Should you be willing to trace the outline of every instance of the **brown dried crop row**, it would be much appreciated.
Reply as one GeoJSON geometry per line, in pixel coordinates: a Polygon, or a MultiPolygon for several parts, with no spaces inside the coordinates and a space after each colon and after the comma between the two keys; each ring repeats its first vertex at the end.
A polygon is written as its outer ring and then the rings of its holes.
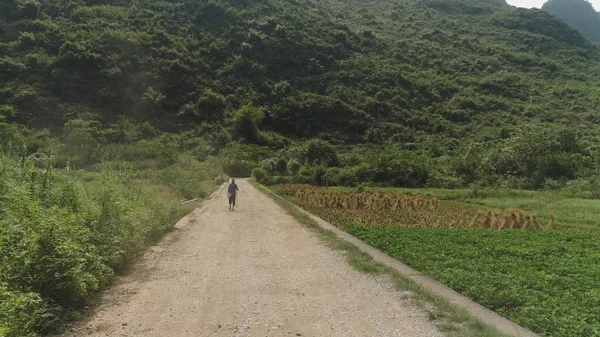
{"type": "Polygon", "coordinates": [[[503,229],[530,229],[547,230],[555,228],[555,218],[553,214],[550,215],[550,223],[545,224],[538,222],[536,214],[527,212],[520,210],[507,210],[504,214],[494,211],[484,211],[480,210],[471,222],[474,227],[494,229],[502,230],[503,229]]]}
{"type": "Polygon", "coordinates": [[[289,195],[293,196],[299,191],[309,190],[313,190],[317,188],[316,187],[311,185],[305,184],[280,184],[282,185],[278,185],[278,193],[282,195],[289,195]]]}
{"type": "Polygon", "coordinates": [[[435,198],[397,194],[342,192],[323,192],[310,185],[289,184],[280,186],[279,191],[283,194],[288,195],[293,201],[339,226],[349,222],[357,222],[374,226],[391,226],[433,228],[482,228],[496,230],[521,229],[546,230],[555,228],[555,217],[550,214],[550,222],[546,224],[539,222],[536,215],[522,210],[509,210],[504,213],[490,210],[486,211],[468,208],[452,203],[441,203],[435,198]]]}

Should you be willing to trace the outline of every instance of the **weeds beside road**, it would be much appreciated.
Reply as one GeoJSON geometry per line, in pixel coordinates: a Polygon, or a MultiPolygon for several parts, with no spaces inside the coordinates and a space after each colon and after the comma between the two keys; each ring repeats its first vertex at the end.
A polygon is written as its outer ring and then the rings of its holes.
{"type": "Polygon", "coordinates": [[[220,170],[210,165],[189,160],[162,167],[157,166],[134,170],[132,164],[106,162],[86,172],[67,169],[55,169],[50,161],[45,163],[27,157],[19,158],[0,153],[0,337],[24,337],[53,331],[65,321],[76,316],[89,302],[93,295],[109,283],[116,270],[126,265],[150,243],[167,231],[185,214],[194,208],[194,204],[182,205],[181,200],[193,196],[201,197],[209,195],[215,187],[215,177],[220,170]]]}

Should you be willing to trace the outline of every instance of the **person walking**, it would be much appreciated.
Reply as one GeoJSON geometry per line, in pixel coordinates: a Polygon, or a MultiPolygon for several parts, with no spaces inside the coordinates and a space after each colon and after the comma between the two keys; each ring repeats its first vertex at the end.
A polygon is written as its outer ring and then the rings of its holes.
{"type": "Polygon", "coordinates": [[[230,211],[235,209],[237,192],[239,189],[236,183],[235,184],[235,179],[232,179],[230,184],[228,188],[228,192],[229,208],[230,211]]]}

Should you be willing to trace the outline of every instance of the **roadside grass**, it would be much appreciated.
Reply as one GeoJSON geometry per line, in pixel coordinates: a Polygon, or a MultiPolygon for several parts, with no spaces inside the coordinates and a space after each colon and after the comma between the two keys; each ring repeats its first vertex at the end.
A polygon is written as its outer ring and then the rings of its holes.
{"type": "Polygon", "coordinates": [[[398,290],[408,291],[412,294],[411,299],[415,304],[426,311],[430,319],[434,321],[439,330],[445,333],[450,337],[508,337],[496,329],[481,322],[465,310],[454,305],[444,298],[433,294],[396,270],[381,263],[374,261],[372,257],[351,243],[339,238],[336,234],[319,226],[315,221],[299,210],[298,206],[252,180],[249,181],[253,186],[270,197],[298,221],[316,233],[331,249],[343,252],[349,264],[357,270],[366,274],[387,276],[398,290]]]}
{"type": "Polygon", "coordinates": [[[139,171],[133,162],[104,162],[84,170],[74,170],[68,167],[55,169],[51,164],[42,165],[32,159],[21,160],[0,152],[0,337],[27,337],[48,334],[61,329],[65,322],[79,318],[88,306],[93,303],[98,293],[110,283],[116,273],[126,272],[128,267],[147,247],[173,228],[177,221],[194,208],[194,203],[182,204],[185,199],[204,198],[217,188],[215,178],[221,169],[208,162],[191,161],[181,157],[169,165],[156,165],[139,171]]]}

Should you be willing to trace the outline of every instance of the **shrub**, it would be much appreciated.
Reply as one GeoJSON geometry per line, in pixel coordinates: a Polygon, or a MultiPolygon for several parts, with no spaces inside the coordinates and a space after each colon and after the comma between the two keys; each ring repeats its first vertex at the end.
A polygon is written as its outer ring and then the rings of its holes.
{"type": "Polygon", "coordinates": [[[328,177],[326,176],[327,172],[326,168],[321,166],[318,166],[313,169],[312,176],[312,180],[314,185],[321,186],[326,185],[328,177]]]}
{"type": "Polygon", "coordinates": [[[27,293],[16,291],[10,291],[6,285],[0,284],[0,336],[9,337],[25,337],[34,336],[33,331],[43,331],[52,324],[57,317],[49,311],[47,305],[41,297],[35,293],[27,293]]]}
{"type": "Polygon", "coordinates": [[[223,96],[209,89],[204,92],[203,96],[198,99],[198,101],[192,104],[186,104],[180,112],[178,116],[184,120],[184,121],[197,123],[204,122],[209,122],[222,121],[225,116],[225,112],[227,105],[225,99],[223,96]]]}
{"type": "Polygon", "coordinates": [[[302,157],[305,163],[312,165],[325,165],[329,167],[339,165],[339,160],[337,154],[334,147],[329,143],[323,140],[315,139],[308,142],[304,144],[302,151],[302,157]]]}
{"type": "Polygon", "coordinates": [[[223,165],[223,169],[225,173],[232,177],[250,177],[252,173],[252,164],[246,160],[232,159],[225,159],[223,165]]]}
{"type": "Polygon", "coordinates": [[[287,165],[289,169],[289,170],[292,174],[292,175],[296,176],[300,170],[301,166],[301,165],[297,160],[293,159],[291,159],[288,163],[287,165]]]}
{"type": "Polygon", "coordinates": [[[136,168],[151,168],[158,169],[165,168],[176,163],[178,159],[179,152],[175,141],[166,139],[154,139],[152,140],[141,140],[137,142],[133,142],[124,144],[111,144],[105,147],[103,152],[106,159],[113,161],[124,161],[133,163],[136,168]]]}
{"type": "Polygon", "coordinates": [[[259,129],[259,126],[262,122],[264,118],[264,113],[262,109],[252,105],[247,105],[235,112],[232,122],[234,129],[234,139],[249,143],[260,144],[264,141],[263,137],[259,129]]]}
{"type": "Polygon", "coordinates": [[[375,169],[365,163],[363,163],[353,168],[354,178],[355,176],[356,181],[361,182],[365,182],[374,181],[376,172],[375,169]]]}
{"type": "Polygon", "coordinates": [[[295,183],[308,184],[314,184],[313,175],[314,170],[312,167],[306,166],[302,166],[299,171],[298,175],[295,179],[295,183]]]}
{"type": "Polygon", "coordinates": [[[101,141],[99,126],[97,123],[76,119],[68,122],[65,126],[65,136],[64,138],[66,154],[70,162],[77,167],[92,163],[92,161],[97,159],[99,153],[101,141]]]}
{"type": "Polygon", "coordinates": [[[258,182],[262,184],[266,184],[269,180],[270,178],[270,174],[269,176],[268,172],[261,168],[256,168],[252,170],[252,177],[258,182]]]}
{"type": "Polygon", "coordinates": [[[223,184],[229,180],[225,179],[227,178],[220,175],[219,176],[215,178],[215,185],[218,186],[222,185],[223,184]]]}
{"type": "MultiPolygon", "coordinates": [[[[357,138],[364,133],[373,120],[371,116],[353,106],[349,105],[340,99],[329,96],[323,96],[312,93],[301,93],[298,95],[292,94],[283,99],[280,105],[272,112],[272,116],[276,130],[283,133],[292,134],[302,138],[308,138],[317,136],[324,133],[331,133],[338,132],[344,136],[345,140],[351,140],[347,138],[357,138]]],[[[316,71],[323,68],[317,59],[312,59],[312,63],[311,68],[316,71]]]]}
{"type": "Polygon", "coordinates": [[[273,159],[267,159],[262,162],[262,168],[270,174],[274,174],[276,171],[276,161],[273,159]]]}
{"type": "Polygon", "coordinates": [[[356,175],[356,170],[352,168],[343,168],[335,171],[330,169],[330,174],[334,183],[334,184],[342,186],[356,186],[359,182],[359,181],[356,175]]]}
{"type": "Polygon", "coordinates": [[[288,169],[287,162],[282,158],[281,158],[277,160],[275,164],[275,169],[278,174],[282,176],[286,174],[288,169]]]}
{"type": "MultiPolygon", "coordinates": [[[[372,181],[388,184],[397,187],[421,187],[425,186],[429,178],[429,173],[425,164],[421,158],[413,154],[393,154],[380,154],[374,168],[374,175],[372,181]]],[[[360,180],[363,181],[370,181],[368,180],[360,180]]]]}
{"type": "MultiPolygon", "coordinates": [[[[205,186],[202,177],[198,178],[201,173],[197,171],[190,169],[183,164],[177,164],[160,171],[156,175],[156,182],[163,185],[171,187],[178,194],[187,199],[202,198],[206,196],[205,186]]],[[[202,166],[198,165],[199,171],[202,166]]]]}

